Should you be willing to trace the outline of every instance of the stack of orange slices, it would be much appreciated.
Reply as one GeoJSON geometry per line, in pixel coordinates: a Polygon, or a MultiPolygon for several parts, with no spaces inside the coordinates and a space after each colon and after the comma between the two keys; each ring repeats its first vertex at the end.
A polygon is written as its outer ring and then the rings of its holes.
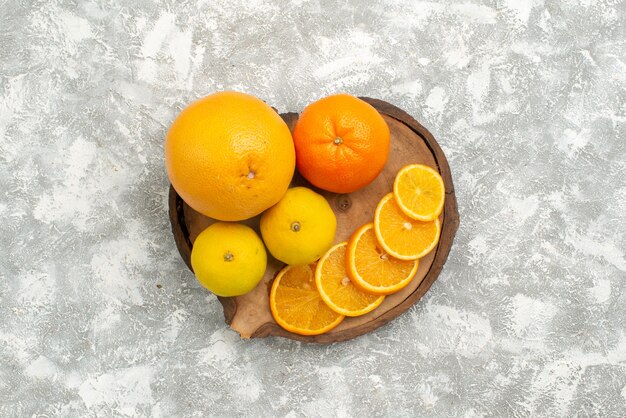
{"type": "Polygon", "coordinates": [[[287,266],[280,271],[274,280],[270,295],[270,307],[273,317],[279,325],[288,331],[303,335],[315,335],[327,332],[339,325],[346,316],[360,316],[372,311],[381,305],[386,296],[398,292],[410,283],[418,271],[419,261],[436,247],[440,237],[441,227],[439,218],[443,210],[445,199],[444,181],[436,170],[426,165],[414,164],[402,168],[396,176],[392,192],[383,197],[377,205],[373,222],[363,225],[354,232],[349,241],[334,245],[314,264],[302,266],[287,266]]]}

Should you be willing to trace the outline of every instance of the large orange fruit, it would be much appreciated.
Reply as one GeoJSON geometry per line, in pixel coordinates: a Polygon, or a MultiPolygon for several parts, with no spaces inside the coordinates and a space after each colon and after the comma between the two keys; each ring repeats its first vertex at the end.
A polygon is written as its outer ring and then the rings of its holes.
{"type": "Polygon", "coordinates": [[[383,169],[389,155],[390,135],[388,126],[377,110],[364,101],[348,94],[338,94],[321,99],[307,106],[301,114],[294,129],[293,138],[296,149],[298,171],[311,183],[319,188],[338,193],[350,193],[365,186],[374,180],[383,169]]]}
{"type": "Polygon", "coordinates": [[[171,126],[166,139],[165,150],[167,173],[174,188],[187,204],[197,211],[209,217],[226,221],[237,221],[255,216],[277,203],[285,193],[291,181],[295,166],[295,152],[292,138],[288,127],[278,114],[268,105],[256,97],[236,92],[220,92],[205,97],[191,104],[180,113],[171,126]]]}

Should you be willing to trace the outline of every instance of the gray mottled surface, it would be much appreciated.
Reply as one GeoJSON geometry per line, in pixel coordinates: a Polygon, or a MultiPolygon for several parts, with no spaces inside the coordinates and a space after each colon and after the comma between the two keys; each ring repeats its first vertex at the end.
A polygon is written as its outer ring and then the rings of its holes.
{"type": "Polygon", "coordinates": [[[0,9],[0,416],[391,416],[626,416],[626,4],[621,0],[410,2],[387,0],[366,7],[364,1],[184,1],[3,1],[0,9]],[[311,346],[281,339],[243,341],[225,326],[218,301],[197,284],[178,256],[167,222],[163,138],[178,109],[198,97],[225,88],[257,94],[280,110],[298,110],[319,97],[339,91],[385,99],[407,110],[435,134],[448,156],[454,176],[462,221],[451,255],[438,282],[418,305],[384,328],[353,341],[332,346],[311,346]]]}

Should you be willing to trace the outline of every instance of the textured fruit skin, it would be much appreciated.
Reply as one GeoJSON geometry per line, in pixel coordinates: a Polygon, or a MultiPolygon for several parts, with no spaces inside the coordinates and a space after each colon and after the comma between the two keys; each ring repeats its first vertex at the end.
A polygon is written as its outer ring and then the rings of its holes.
{"type": "Polygon", "coordinates": [[[322,189],[337,193],[349,193],[364,187],[375,179],[383,169],[389,156],[390,136],[389,127],[377,110],[364,101],[348,94],[338,94],[321,99],[307,106],[299,117],[293,135],[296,150],[298,171],[311,183],[322,189]],[[341,138],[341,144],[336,143],[336,138],[341,138]]]}
{"type": "Polygon", "coordinates": [[[218,222],[211,225],[199,234],[194,243],[191,254],[191,262],[193,270],[199,282],[206,288],[217,295],[226,297],[242,295],[254,289],[264,275],[267,264],[267,256],[263,243],[257,234],[249,227],[241,224],[222,222],[218,222]]]}
{"type": "Polygon", "coordinates": [[[289,186],[295,169],[295,151],[290,131],[286,124],[272,108],[256,97],[236,92],[220,92],[205,97],[191,104],[178,115],[168,132],[165,144],[165,157],[168,176],[174,188],[187,204],[197,211],[211,218],[227,221],[235,221],[250,218],[259,214],[279,201],[289,186]]]}
{"type": "Polygon", "coordinates": [[[329,204],[324,197],[305,187],[296,187],[288,190],[280,201],[261,216],[260,227],[263,239],[270,253],[279,260],[290,265],[302,265],[311,263],[320,258],[333,244],[336,231],[336,217],[329,204]],[[300,226],[298,231],[293,230],[296,222],[300,226]]]}

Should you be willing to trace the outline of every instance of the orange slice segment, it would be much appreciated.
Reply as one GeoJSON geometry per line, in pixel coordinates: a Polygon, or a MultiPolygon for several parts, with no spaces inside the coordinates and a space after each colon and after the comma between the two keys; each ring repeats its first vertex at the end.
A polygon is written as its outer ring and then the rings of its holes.
{"type": "Polygon", "coordinates": [[[368,294],[357,287],[352,283],[347,273],[345,264],[347,243],[344,242],[333,246],[318,262],[315,272],[315,281],[321,297],[328,307],[334,311],[343,315],[350,316],[359,316],[368,313],[380,305],[384,299],[384,296],[368,294]]]}
{"type": "Polygon", "coordinates": [[[410,218],[403,213],[396,202],[392,192],[381,199],[375,211],[374,229],[378,242],[387,253],[396,258],[403,260],[415,260],[423,257],[431,251],[437,245],[440,234],[440,222],[438,218],[433,221],[423,222],[410,218]]]}
{"type": "Polygon", "coordinates": [[[441,213],[444,207],[445,195],[445,188],[443,180],[439,173],[429,166],[419,164],[407,165],[399,171],[395,178],[393,191],[397,203],[401,210],[408,216],[414,219],[426,222],[436,219],[441,213]]]}
{"type": "Polygon", "coordinates": [[[270,294],[270,310],[277,323],[286,330],[301,335],[317,335],[330,331],[342,322],[344,315],[340,315],[329,308],[321,298],[316,286],[312,269],[308,264],[300,266],[287,266],[279,272],[273,282],[270,294]]]}
{"type": "Polygon", "coordinates": [[[346,255],[346,260],[349,277],[356,286],[369,293],[386,295],[397,292],[408,285],[416,274],[419,264],[419,260],[401,260],[393,257],[386,252],[378,242],[374,230],[374,223],[368,223],[358,229],[349,240],[346,255]]]}

